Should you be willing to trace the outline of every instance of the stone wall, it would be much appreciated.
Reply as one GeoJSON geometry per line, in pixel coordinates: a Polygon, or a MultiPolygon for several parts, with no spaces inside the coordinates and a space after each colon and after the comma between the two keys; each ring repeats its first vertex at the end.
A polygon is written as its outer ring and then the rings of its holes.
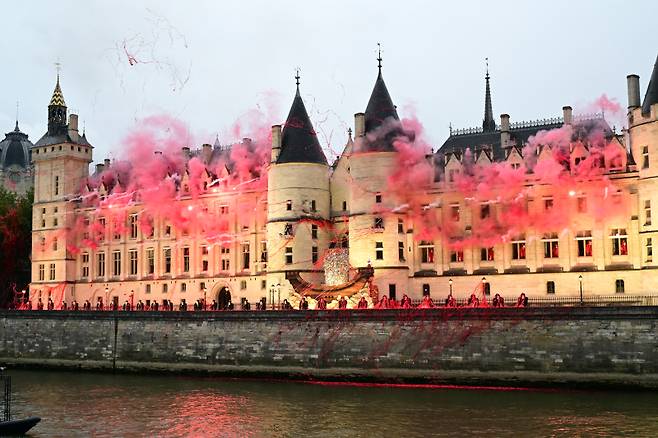
{"type": "Polygon", "coordinates": [[[160,313],[156,312],[0,312],[0,363],[17,366],[67,367],[112,370],[193,372],[256,376],[519,386],[555,385],[634,386],[658,388],[658,307],[624,307],[614,308],[443,309],[382,311],[160,313]]]}

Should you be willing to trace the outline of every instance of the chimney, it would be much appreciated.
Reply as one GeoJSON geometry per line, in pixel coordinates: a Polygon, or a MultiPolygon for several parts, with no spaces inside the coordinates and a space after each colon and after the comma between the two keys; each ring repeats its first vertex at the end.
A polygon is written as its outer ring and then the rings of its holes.
{"type": "Polygon", "coordinates": [[[252,143],[252,139],[248,137],[243,137],[242,140],[242,144],[245,145],[250,145],[252,143]]]}
{"type": "Polygon", "coordinates": [[[69,116],[68,130],[69,138],[70,136],[73,141],[78,141],[79,136],[78,131],[78,115],[76,114],[71,113],[69,116]]]}
{"type": "Polygon", "coordinates": [[[182,153],[185,159],[189,159],[191,155],[190,152],[190,148],[186,146],[184,147],[182,147],[182,153]]]}
{"type": "Polygon", "coordinates": [[[500,128],[501,146],[504,150],[506,148],[510,140],[510,116],[507,114],[501,114],[500,117],[501,121],[500,128]]]}
{"type": "Polygon", "coordinates": [[[356,113],[355,116],[355,138],[361,137],[365,135],[365,114],[363,113],[356,113]]]}
{"type": "Polygon", "coordinates": [[[209,163],[211,158],[212,152],[212,146],[209,144],[203,144],[202,147],[202,151],[203,161],[207,164],[209,163]]]}
{"type": "Polygon", "coordinates": [[[639,80],[639,76],[635,74],[627,75],[628,104],[628,109],[632,109],[640,107],[640,97],[639,80]]]}
{"type": "Polygon", "coordinates": [[[95,167],[96,169],[96,174],[101,174],[104,170],[104,164],[100,163],[97,163],[95,167]]]}
{"type": "Polygon", "coordinates": [[[108,158],[104,159],[104,169],[109,169],[110,165],[110,159],[106,159],[108,158]]]}
{"type": "Polygon", "coordinates": [[[569,125],[572,124],[573,117],[572,112],[573,114],[572,107],[570,106],[563,106],[562,111],[563,109],[563,120],[565,125],[569,125]]]}
{"type": "Polygon", "coordinates": [[[274,163],[277,161],[281,150],[281,134],[282,130],[281,125],[273,125],[271,129],[272,143],[271,162],[274,163]]]}

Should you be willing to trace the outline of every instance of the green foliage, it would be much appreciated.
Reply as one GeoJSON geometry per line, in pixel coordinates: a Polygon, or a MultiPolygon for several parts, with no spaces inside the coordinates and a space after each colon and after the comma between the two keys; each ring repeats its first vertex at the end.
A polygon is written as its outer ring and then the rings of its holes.
{"type": "Polygon", "coordinates": [[[26,288],[30,280],[30,266],[32,213],[33,197],[33,190],[21,196],[0,187],[0,308],[6,308],[12,302],[14,292],[26,288]]]}

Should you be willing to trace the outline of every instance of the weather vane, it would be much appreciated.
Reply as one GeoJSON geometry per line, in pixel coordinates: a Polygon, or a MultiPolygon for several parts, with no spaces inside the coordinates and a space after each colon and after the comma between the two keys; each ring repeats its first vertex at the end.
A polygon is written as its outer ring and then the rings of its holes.
{"type": "Polygon", "coordinates": [[[296,69],[296,76],[295,74],[296,84],[298,88],[300,84],[300,69],[298,66],[296,69]]]}
{"type": "Polygon", "coordinates": [[[377,43],[378,49],[378,55],[377,59],[378,61],[378,67],[380,71],[382,67],[381,47],[381,45],[379,42],[377,43]]]}

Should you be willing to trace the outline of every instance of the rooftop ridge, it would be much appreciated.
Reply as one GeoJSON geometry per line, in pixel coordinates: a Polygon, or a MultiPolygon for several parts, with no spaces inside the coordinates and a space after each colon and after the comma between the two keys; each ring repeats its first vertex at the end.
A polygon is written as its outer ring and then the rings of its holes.
{"type": "MultiPolygon", "coordinates": [[[[561,116],[557,117],[539,119],[515,122],[510,124],[510,129],[512,130],[550,125],[563,124],[565,119],[561,116]]],[[[485,132],[483,127],[474,127],[455,129],[450,126],[450,136],[456,136],[480,134],[485,132]]],[[[580,122],[592,120],[604,120],[604,114],[599,112],[595,113],[586,113],[574,115],[572,119],[576,122],[580,122]]],[[[500,125],[495,125],[495,131],[500,131],[500,125]]]]}

